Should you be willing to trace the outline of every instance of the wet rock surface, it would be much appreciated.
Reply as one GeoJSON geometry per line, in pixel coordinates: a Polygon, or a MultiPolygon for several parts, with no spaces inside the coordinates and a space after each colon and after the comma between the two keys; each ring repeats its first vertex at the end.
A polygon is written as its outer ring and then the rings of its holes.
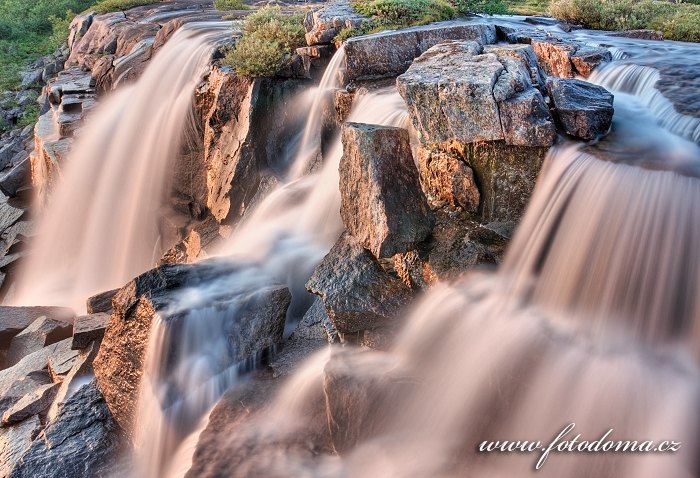
{"type": "MultiPolygon", "coordinates": [[[[166,324],[177,321],[182,315],[182,311],[169,312],[169,307],[176,304],[179,291],[186,287],[194,287],[229,276],[238,270],[238,265],[208,261],[192,265],[165,265],[142,274],[119,291],[113,300],[114,309],[107,328],[98,354],[93,364],[98,384],[115,419],[123,429],[132,436],[138,389],[143,372],[146,351],[153,321],[157,313],[166,324]]],[[[236,353],[233,361],[242,361],[281,342],[286,311],[292,297],[286,287],[276,286],[250,295],[246,302],[241,303],[236,290],[221,296],[213,303],[207,303],[206,307],[222,310],[230,303],[238,304],[239,310],[229,329],[230,349],[236,353]]]]}
{"type": "Polygon", "coordinates": [[[371,329],[396,319],[398,313],[412,298],[411,293],[398,278],[392,276],[383,269],[372,254],[366,250],[349,233],[344,233],[314,272],[306,285],[307,290],[321,297],[331,323],[341,334],[351,335],[361,331],[371,329]]]}

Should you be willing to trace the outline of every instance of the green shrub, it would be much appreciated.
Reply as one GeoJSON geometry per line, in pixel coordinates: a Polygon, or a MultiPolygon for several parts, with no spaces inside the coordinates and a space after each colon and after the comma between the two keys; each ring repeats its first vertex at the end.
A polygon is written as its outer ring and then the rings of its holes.
{"type": "Polygon", "coordinates": [[[509,10],[508,6],[501,0],[457,0],[457,6],[460,12],[464,14],[469,13],[482,13],[491,15],[502,14],[507,14],[509,10]]]}
{"type": "Polygon", "coordinates": [[[157,1],[151,0],[101,0],[89,9],[101,13],[105,13],[130,9],[134,7],[157,3],[157,1]]]}
{"type": "Polygon", "coordinates": [[[216,0],[214,3],[214,7],[218,10],[222,11],[245,10],[249,8],[246,4],[243,3],[243,0],[216,0]]]}
{"type": "Polygon", "coordinates": [[[352,4],[357,12],[372,18],[373,23],[378,26],[385,25],[395,28],[424,24],[436,21],[448,20],[454,17],[455,11],[451,3],[446,0],[354,0],[352,4]]]}
{"type": "Polygon", "coordinates": [[[550,6],[550,13],[553,17],[594,29],[613,30],[626,30],[651,28],[663,31],[665,38],[689,41],[700,41],[700,6],[688,3],[676,4],[647,0],[553,0],[550,6]]]}
{"type": "Polygon", "coordinates": [[[238,74],[256,77],[267,77],[274,76],[284,65],[298,47],[305,45],[305,31],[303,25],[303,14],[283,15],[279,7],[266,7],[246,17],[243,27],[243,34],[234,47],[229,49],[224,58],[223,63],[232,66],[238,74]]]}

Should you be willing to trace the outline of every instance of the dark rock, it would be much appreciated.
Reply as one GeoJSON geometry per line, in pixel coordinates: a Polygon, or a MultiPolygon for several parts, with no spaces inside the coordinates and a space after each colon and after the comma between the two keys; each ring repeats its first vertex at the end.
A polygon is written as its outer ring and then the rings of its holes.
{"type": "Polygon", "coordinates": [[[77,381],[93,375],[92,363],[99,347],[94,343],[93,345],[81,351],[74,361],[71,370],[61,378],[60,385],[56,393],[53,401],[46,414],[46,422],[50,422],[54,421],[70,396],[69,393],[76,390],[77,381]]]}
{"type": "MultiPolygon", "coordinates": [[[[233,277],[242,269],[234,263],[215,261],[205,261],[194,264],[165,265],[142,274],[121,289],[113,299],[114,309],[97,356],[93,365],[99,386],[115,419],[128,434],[132,435],[135,409],[152,322],[157,313],[166,325],[182,317],[183,312],[175,312],[180,290],[185,287],[196,287],[200,285],[233,277]]],[[[237,312],[228,325],[228,340],[232,363],[241,362],[281,342],[286,312],[291,300],[290,293],[285,287],[274,285],[252,291],[226,290],[201,307],[223,309],[233,306],[237,306],[237,312]]]]}
{"type": "Polygon", "coordinates": [[[556,114],[567,134],[588,140],[595,139],[607,133],[610,128],[614,111],[613,104],[614,97],[605,88],[579,80],[571,79],[567,80],[550,77],[547,81],[547,88],[552,99],[556,114]]]}
{"type": "Polygon", "coordinates": [[[365,36],[354,37],[345,42],[346,65],[348,80],[372,79],[396,76],[404,73],[415,59],[432,47],[448,40],[474,41],[480,44],[490,44],[496,42],[496,32],[494,26],[486,23],[455,21],[438,23],[392,31],[387,31],[365,36]]]}
{"type": "Polygon", "coordinates": [[[18,162],[8,171],[0,176],[0,190],[6,195],[10,197],[15,197],[22,188],[30,184],[31,172],[31,163],[29,157],[26,158],[18,162]]]}
{"type": "Polygon", "coordinates": [[[71,336],[72,323],[52,320],[43,316],[37,319],[25,329],[12,339],[8,352],[7,361],[7,365],[11,366],[19,362],[22,358],[47,346],[65,339],[71,336]]]}
{"type": "Polygon", "coordinates": [[[585,78],[589,76],[595,68],[604,63],[610,62],[612,59],[612,54],[607,48],[585,46],[577,49],[571,57],[571,61],[578,74],[585,78]]]}
{"type": "Polygon", "coordinates": [[[95,295],[87,299],[87,314],[106,313],[110,313],[112,309],[112,300],[119,290],[120,289],[116,289],[104,292],[95,295]]]}
{"type": "Polygon", "coordinates": [[[12,407],[23,397],[37,390],[46,385],[53,384],[50,376],[47,371],[40,370],[31,372],[13,382],[11,385],[0,399],[0,417],[8,409],[12,407]]]}
{"type": "Polygon", "coordinates": [[[399,279],[385,272],[373,256],[366,250],[348,233],[344,233],[316,269],[306,285],[307,290],[321,297],[330,321],[339,333],[348,335],[380,326],[395,319],[401,308],[411,300],[412,295],[399,279]]]}
{"type": "Polygon", "coordinates": [[[124,440],[116,423],[111,416],[104,399],[94,381],[79,389],[67,402],[54,421],[50,423],[42,433],[40,439],[35,440],[8,476],[12,478],[26,478],[40,476],[47,477],[88,476],[98,478],[111,476],[115,471],[116,458],[124,449],[124,440]]]}
{"type": "Polygon", "coordinates": [[[429,235],[433,222],[433,218],[419,183],[418,173],[412,156],[408,132],[404,129],[346,122],[342,129],[343,155],[340,162],[341,217],[347,229],[361,244],[378,258],[391,256],[411,249],[429,235]]]}
{"type": "MultiPolygon", "coordinates": [[[[48,370],[49,363],[52,358],[68,357],[75,352],[70,349],[71,339],[67,339],[46,347],[25,357],[13,366],[4,370],[0,371],[0,396],[4,396],[11,389],[17,386],[17,381],[25,377],[38,373],[43,373],[48,370]]],[[[60,381],[61,377],[52,376],[50,369],[49,372],[52,382],[60,381]]]]}
{"type": "Polygon", "coordinates": [[[73,327],[73,336],[72,349],[77,350],[86,349],[92,342],[101,341],[103,337],[110,318],[110,314],[104,313],[98,313],[89,315],[77,317],[73,327]]]}
{"type": "Polygon", "coordinates": [[[5,427],[18,423],[26,419],[44,412],[49,408],[54,398],[60,384],[54,383],[50,383],[38,387],[25,395],[3,413],[2,418],[2,426],[5,427]]]}
{"type": "Polygon", "coordinates": [[[72,321],[75,316],[74,312],[70,309],[59,307],[22,307],[0,306],[0,348],[7,349],[12,338],[34,322],[39,316],[44,316],[51,320],[66,321],[72,321]]]}
{"type": "Polygon", "coordinates": [[[448,282],[455,281],[475,267],[492,266],[500,263],[509,240],[512,226],[504,228],[505,224],[480,224],[463,215],[457,215],[443,211],[437,213],[437,222],[430,240],[416,250],[395,256],[394,268],[407,285],[418,290],[428,288],[439,281],[448,282]]]}
{"type": "Polygon", "coordinates": [[[464,161],[452,154],[420,147],[418,158],[419,169],[422,185],[432,208],[438,208],[446,206],[452,208],[460,208],[468,212],[477,213],[479,208],[480,194],[476,184],[473,171],[464,161]]]}
{"type": "Polygon", "coordinates": [[[6,428],[0,429],[0,476],[7,477],[11,476],[12,471],[17,463],[30,448],[34,440],[42,429],[42,425],[38,416],[34,416],[16,425],[6,428]]]}

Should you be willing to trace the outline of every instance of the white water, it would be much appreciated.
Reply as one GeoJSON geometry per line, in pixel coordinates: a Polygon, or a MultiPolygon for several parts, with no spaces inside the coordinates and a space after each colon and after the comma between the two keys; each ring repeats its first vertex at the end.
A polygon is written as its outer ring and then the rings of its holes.
{"type": "MultiPolygon", "coordinates": [[[[273,404],[232,434],[225,444],[233,453],[245,453],[245,476],[376,477],[552,477],[679,478],[697,476],[696,450],[700,442],[700,354],[700,305],[696,292],[700,281],[699,148],[663,128],[692,140],[687,120],[649,100],[654,88],[645,70],[607,68],[597,78],[616,93],[616,115],[611,136],[587,149],[569,144],[553,149],[546,161],[534,195],[498,273],[473,275],[460,284],[437,286],[416,306],[394,348],[388,353],[363,350],[325,351],[296,373],[273,404]],[[370,410],[359,415],[348,409],[352,431],[334,456],[297,453],[298,440],[318,426],[319,417],[307,409],[314,398],[333,405],[327,389],[328,368],[337,366],[372,399],[370,410]],[[679,453],[553,453],[539,472],[533,469],[541,453],[483,454],[475,450],[482,440],[541,440],[545,446],[569,423],[576,423],[580,440],[596,440],[613,428],[611,440],[673,440],[683,444],[679,453]]],[[[338,228],[319,226],[337,223],[337,163],[326,163],[323,183],[304,179],[274,193],[233,240],[228,251],[244,255],[255,252],[268,261],[278,253],[273,248],[249,249],[253,237],[271,237],[291,231],[328,245],[338,228]],[[309,189],[328,201],[310,201],[309,189]]],[[[339,406],[353,406],[340,392],[339,406]]],[[[321,417],[322,425],[339,417],[321,417]]]]}
{"type": "MultiPolygon", "coordinates": [[[[177,306],[186,315],[172,325],[159,320],[152,327],[146,362],[146,375],[142,378],[137,420],[138,426],[136,444],[140,472],[144,477],[179,476],[179,462],[190,462],[184,449],[175,452],[186,437],[196,431],[200,421],[223,393],[239,380],[239,363],[233,358],[237,353],[226,347],[231,325],[246,315],[238,307],[250,299],[251,295],[262,294],[271,283],[286,284],[296,297],[308,302],[303,286],[313,270],[330,248],[342,231],[339,213],[338,167],[343,148],[337,138],[321,170],[308,176],[289,182],[271,193],[236,231],[231,240],[220,253],[239,262],[241,270],[216,282],[183,290],[177,306]],[[224,309],[209,306],[225,296],[229,298],[224,309]],[[163,364],[170,361],[174,362],[166,368],[163,364]]],[[[362,97],[351,114],[351,120],[397,126],[406,124],[407,115],[403,101],[395,90],[381,90],[362,97]]],[[[303,163],[308,158],[301,152],[296,160],[303,163]]],[[[319,128],[318,123],[310,121],[311,128],[319,128]]],[[[167,315],[177,315],[178,311],[168,310],[167,315]]],[[[330,67],[326,75],[336,73],[330,67]]],[[[323,107],[318,101],[314,108],[323,107]]]]}
{"type": "Polygon", "coordinates": [[[156,55],[140,79],[133,85],[125,86],[105,100],[91,116],[64,165],[63,176],[39,222],[37,238],[32,245],[32,253],[20,275],[18,292],[14,299],[15,304],[67,305],[82,311],[87,297],[122,285],[136,275],[154,266],[163,251],[159,226],[167,211],[162,208],[169,167],[177,156],[187,128],[192,128],[192,94],[208,67],[215,43],[229,33],[230,27],[225,24],[191,25],[179,30],[156,55]]]}

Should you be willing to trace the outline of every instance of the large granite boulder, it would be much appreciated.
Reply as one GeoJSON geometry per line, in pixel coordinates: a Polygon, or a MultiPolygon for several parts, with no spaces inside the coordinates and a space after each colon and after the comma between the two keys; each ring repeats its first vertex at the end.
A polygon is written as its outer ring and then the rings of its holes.
{"type": "Polygon", "coordinates": [[[405,72],[416,58],[436,44],[449,40],[473,41],[482,44],[490,44],[496,42],[496,31],[493,25],[480,22],[450,21],[391,31],[386,31],[370,35],[351,38],[345,42],[346,68],[346,75],[348,80],[357,80],[372,79],[396,76],[405,72]]]}
{"type": "Polygon", "coordinates": [[[410,291],[400,280],[385,271],[370,252],[366,250],[348,233],[344,233],[313,273],[306,285],[307,290],[321,297],[328,316],[335,329],[351,341],[353,334],[357,334],[365,330],[371,330],[394,320],[400,311],[412,298],[410,291]]]}
{"type": "MultiPolygon", "coordinates": [[[[167,326],[174,325],[197,307],[216,310],[222,313],[230,307],[235,307],[236,313],[230,320],[226,332],[228,336],[230,359],[233,363],[244,361],[281,342],[286,314],[291,298],[288,288],[278,285],[270,285],[252,290],[238,290],[234,287],[218,292],[208,300],[183,309],[179,305],[179,296],[184,289],[199,287],[232,277],[242,269],[237,264],[218,261],[207,261],[195,264],[165,265],[147,272],[136,278],[121,289],[113,299],[114,309],[97,356],[93,364],[98,385],[116,421],[129,434],[133,436],[133,427],[140,384],[153,321],[157,314],[167,326]]],[[[164,362],[163,367],[167,368],[173,364],[164,362]]]]}
{"type": "Polygon", "coordinates": [[[480,142],[503,141],[509,144],[550,147],[556,136],[555,128],[543,98],[532,85],[540,86],[541,76],[535,65],[533,73],[532,56],[526,47],[483,50],[476,42],[446,42],[432,48],[413,62],[408,71],[397,79],[398,90],[408,105],[412,120],[421,135],[421,140],[424,144],[448,148],[454,142],[465,144],[480,142]],[[501,122],[501,109],[508,120],[501,122]]]}
{"type": "Polygon", "coordinates": [[[554,106],[557,117],[567,134],[583,139],[592,140],[608,133],[611,125],[614,111],[613,105],[614,96],[603,87],[579,80],[570,79],[548,78],[547,87],[554,106]]]}
{"type": "Polygon", "coordinates": [[[408,133],[405,129],[356,123],[345,123],[342,129],[343,155],[340,162],[341,216],[348,232],[354,236],[363,247],[371,251],[377,258],[390,257],[400,252],[405,252],[426,238],[432,228],[433,218],[419,183],[418,172],[413,160],[408,133]]]}

